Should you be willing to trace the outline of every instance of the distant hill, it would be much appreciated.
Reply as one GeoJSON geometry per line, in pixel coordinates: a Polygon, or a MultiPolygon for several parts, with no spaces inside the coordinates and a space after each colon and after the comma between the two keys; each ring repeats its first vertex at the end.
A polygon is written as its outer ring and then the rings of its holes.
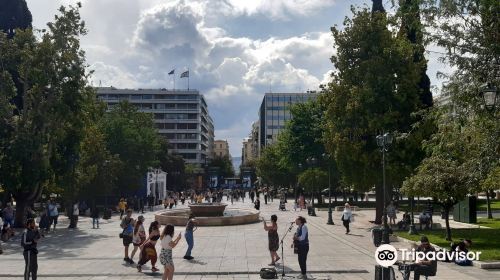
{"type": "Polygon", "coordinates": [[[242,161],[241,157],[232,157],[232,162],[235,173],[235,175],[239,175],[240,167],[240,166],[242,162],[242,161]]]}

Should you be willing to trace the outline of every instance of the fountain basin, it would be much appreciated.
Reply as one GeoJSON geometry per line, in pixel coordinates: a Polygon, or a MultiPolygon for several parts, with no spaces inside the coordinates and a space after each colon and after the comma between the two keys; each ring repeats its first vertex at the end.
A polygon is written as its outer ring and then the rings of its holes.
{"type": "MultiPolygon", "coordinates": [[[[239,225],[259,222],[260,211],[253,209],[248,209],[232,208],[224,211],[223,216],[213,216],[209,217],[203,216],[196,216],[198,226],[216,226],[239,225]]],[[[191,213],[190,209],[185,208],[181,209],[166,210],[155,214],[155,220],[159,222],[161,225],[172,224],[176,226],[185,226],[191,213]]]]}
{"type": "Polygon", "coordinates": [[[198,203],[194,204],[189,204],[188,206],[190,209],[191,213],[195,215],[197,217],[211,217],[222,216],[224,215],[224,211],[227,205],[228,204],[220,203],[198,203]]]}

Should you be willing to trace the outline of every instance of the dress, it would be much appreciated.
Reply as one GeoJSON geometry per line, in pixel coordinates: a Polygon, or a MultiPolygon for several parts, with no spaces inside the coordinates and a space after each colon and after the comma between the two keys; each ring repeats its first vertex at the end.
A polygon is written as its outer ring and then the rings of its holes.
{"type": "Polygon", "coordinates": [[[271,229],[268,231],[269,249],[271,251],[277,251],[279,247],[279,237],[277,231],[278,230],[271,229]]]}

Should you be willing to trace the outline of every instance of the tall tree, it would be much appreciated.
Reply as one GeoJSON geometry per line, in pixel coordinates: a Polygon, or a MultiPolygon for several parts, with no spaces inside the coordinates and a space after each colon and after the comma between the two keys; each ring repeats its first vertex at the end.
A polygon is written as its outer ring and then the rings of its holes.
{"type": "Polygon", "coordinates": [[[0,6],[0,30],[8,34],[8,38],[13,38],[16,29],[26,29],[32,27],[32,15],[28,8],[25,0],[3,0],[0,6]]]}
{"type": "MultiPolygon", "coordinates": [[[[387,186],[389,191],[393,185],[401,184],[407,174],[411,173],[422,157],[420,148],[421,134],[412,132],[418,119],[415,113],[425,107],[421,100],[421,91],[418,85],[422,64],[414,62],[414,50],[410,42],[405,38],[399,37],[387,27],[394,22],[394,18],[388,16],[378,4],[382,4],[374,0],[374,10],[370,12],[366,9],[358,10],[353,9],[353,19],[346,18],[343,31],[333,26],[332,31],[335,41],[336,54],[331,59],[336,69],[332,76],[332,81],[324,90],[321,100],[327,107],[327,125],[326,135],[328,151],[333,155],[342,176],[342,181],[360,190],[366,190],[376,185],[377,207],[375,222],[381,223],[383,202],[381,154],[376,142],[376,135],[388,132],[399,134],[407,133],[405,140],[394,143],[387,157],[387,186]]],[[[391,193],[388,191],[387,196],[391,198],[391,193]]]]}
{"type": "Polygon", "coordinates": [[[121,194],[126,194],[136,190],[142,185],[142,179],[150,167],[158,166],[158,156],[160,148],[160,140],[155,127],[152,115],[147,113],[139,112],[135,106],[126,101],[122,101],[110,110],[104,117],[101,122],[101,126],[106,138],[107,148],[111,154],[118,156],[123,166],[117,176],[117,185],[121,194]]]}
{"type": "Polygon", "coordinates": [[[2,101],[0,139],[0,181],[16,200],[16,224],[21,226],[24,222],[25,207],[33,203],[40,195],[47,185],[56,183],[66,187],[74,182],[73,175],[78,157],[80,144],[84,136],[83,128],[88,120],[87,111],[95,105],[95,91],[89,86],[84,54],[79,45],[79,37],[87,33],[80,18],[78,6],[67,9],[62,6],[59,10],[60,14],[38,41],[31,29],[19,30],[12,39],[8,39],[5,33],[0,33],[0,86],[0,96],[2,101]],[[4,101],[11,100],[20,93],[15,83],[15,76],[11,73],[19,73],[19,79],[22,83],[23,106],[14,110],[18,104],[4,101]]]}

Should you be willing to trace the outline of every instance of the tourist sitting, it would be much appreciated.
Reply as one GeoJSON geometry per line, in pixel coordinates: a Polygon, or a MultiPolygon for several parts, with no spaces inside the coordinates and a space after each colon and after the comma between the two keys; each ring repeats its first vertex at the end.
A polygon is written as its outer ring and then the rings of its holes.
{"type": "Polygon", "coordinates": [[[407,210],[405,212],[401,221],[399,221],[397,225],[399,230],[407,230],[409,225],[411,224],[411,217],[407,210]]]}
{"type": "MultiPolygon", "coordinates": [[[[463,252],[468,253],[469,249],[473,242],[469,239],[465,239],[451,246],[452,251],[459,252],[463,252]]],[[[464,257],[464,258],[457,257],[454,261],[456,265],[465,266],[470,266],[472,265],[472,261],[464,257]]]]}
{"type": "Polygon", "coordinates": [[[10,238],[14,236],[14,231],[8,223],[4,223],[2,228],[0,238],[3,242],[7,242],[10,238]]]}
{"type": "Polygon", "coordinates": [[[430,228],[431,218],[428,213],[427,214],[424,210],[423,212],[421,212],[419,216],[420,230],[422,230],[422,225],[425,225],[425,229],[429,229],[430,228]]]}
{"type": "MultiPolygon", "coordinates": [[[[420,275],[427,276],[435,276],[437,271],[437,261],[435,260],[431,260],[425,259],[415,263],[414,268],[414,278],[415,280],[419,280],[420,279],[420,275]]],[[[422,236],[421,239],[421,243],[416,250],[418,252],[423,252],[426,254],[431,251],[435,252],[435,248],[434,247],[430,245],[428,238],[426,236],[422,236]]]]}

